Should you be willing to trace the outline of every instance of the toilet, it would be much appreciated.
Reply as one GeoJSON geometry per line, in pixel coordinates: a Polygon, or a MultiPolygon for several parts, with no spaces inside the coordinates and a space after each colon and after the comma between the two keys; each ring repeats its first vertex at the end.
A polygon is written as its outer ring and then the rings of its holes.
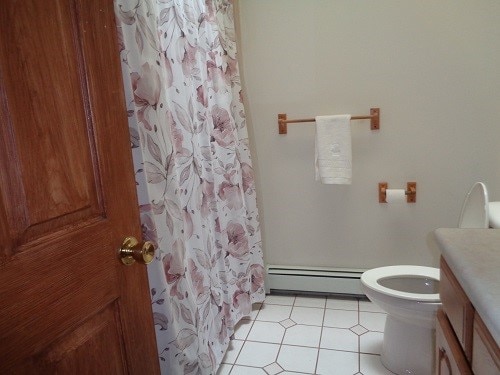
{"type": "MultiPolygon", "coordinates": [[[[362,290],[369,299],[387,313],[384,334],[381,361],[387,369],[398,375],[425,375],[433,373],[434,355],[435,320],[437,309],[441,306],[439,294],[439,268],[410,265],[395,265],[372,269],[363,273],[361,277],[362,290]]],[[[486,186],[480,182],[476,182],[468,193],[463,204],[458,225],[459,228],[488,228],[489,221],[488,210],[488,196],[486,186]]]]}

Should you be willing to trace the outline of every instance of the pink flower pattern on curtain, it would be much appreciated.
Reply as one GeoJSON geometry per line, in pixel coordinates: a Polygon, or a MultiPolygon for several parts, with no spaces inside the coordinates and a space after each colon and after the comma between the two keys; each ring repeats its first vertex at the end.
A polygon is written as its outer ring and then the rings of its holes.
{"type": "Polygon", "coordinates": [[[119,39],[139,200],[143,235],[157,245],[157,256],[148,268],[160,363],[163,374],[214,374],[223,357],[236,323],[251,312],[252,303],[262,301],[264,272],[254,179],[248,141],[237,60],[232,1],[226,0],[115,0],[119,39]]]}

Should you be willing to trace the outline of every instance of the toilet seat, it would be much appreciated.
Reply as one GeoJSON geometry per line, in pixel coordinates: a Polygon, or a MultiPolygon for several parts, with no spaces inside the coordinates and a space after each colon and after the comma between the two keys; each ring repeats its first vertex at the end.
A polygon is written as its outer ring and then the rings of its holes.
{"type": "Polygon", "coordinates": [[[420,277],[432,279],[438,281],[440,280],[440,276],[439,269],[430,267],[407,265],[399,265],[397,266],[390,266],[375,268],[367,271],[362,274],[361,281],[366,287],[383,294],[403,299],[415,301],[419,301],[423,303],[440,303],[440,298],[439,293],[426,294],[412,293],[400,291],[386,287],[380,284],[379,281],[386,278],[401,277],[420,277]]]}

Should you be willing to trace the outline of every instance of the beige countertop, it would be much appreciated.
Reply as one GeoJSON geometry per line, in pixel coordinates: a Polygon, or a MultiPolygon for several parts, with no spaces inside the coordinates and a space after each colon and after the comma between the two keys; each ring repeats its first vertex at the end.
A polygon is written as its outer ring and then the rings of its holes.
{"type": "Polygon", "coordinates": [[[440,228],[434,232],[436,240],[439,245],[444,258],[471,301],[474,307],[499,345],[500,341],[500,229],[455,229],[440,228]]]}

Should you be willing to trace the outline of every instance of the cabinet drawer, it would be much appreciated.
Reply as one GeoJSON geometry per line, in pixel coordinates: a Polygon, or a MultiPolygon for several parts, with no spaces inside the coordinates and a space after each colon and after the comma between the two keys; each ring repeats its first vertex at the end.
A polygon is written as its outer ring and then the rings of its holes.
{"type": "Polygon", "coordinates": [[[440,309],[437,314],[436,337],[436,375],[471,375],[472,373],[461,347],[444,312],[440,309]]]}
{"type": "Polygon", "coordinates": [[[472,368],[475,375],[496,375],[500,374],[500,349],[482,321],[476,313],[474,319],[472,368]]]}
{"type": "Polygon", "coordinates": [[[467,359],[471,362],[472,356],[472,342],[473,322],[474,310],[472,305],[444,259],[441,256],[440,289],[440,296],[442,303],[442,307],[445,312],[463,350],[467,359]]]}

